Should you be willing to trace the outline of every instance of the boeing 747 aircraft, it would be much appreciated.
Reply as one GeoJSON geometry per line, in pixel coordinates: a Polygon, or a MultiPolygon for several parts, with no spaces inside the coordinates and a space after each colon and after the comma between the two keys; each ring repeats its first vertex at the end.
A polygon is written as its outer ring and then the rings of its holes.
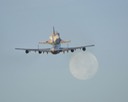
{"type": "Polygon", "coordinates": [[[73,52],[78,49],[82,49],[84,52],[86,49],[86,47],[91,47],[95,45],[78,46],[79,47],[66,47],[68,48],[61,47],[61,44],[65,43],[69,43],[71,41],[65,41],[60,38],[60,34],[59,33],[55,31],[54,26],[53,29],[53,33],[50,35],[49,40],[48,40],[44,42],[39,42],[39,44],[49,44],[53,46],[50,48],[39,48],[35,49],[25,48],[14,48],[17,50],[24,50],[26,54],[27,54],[32,51],[37,52],[40,54],[43,52],[43,53],[47,52],[45,53],[59,54],[61,52],[66,53],[64,52],[69,52],[69,51],[73,52]]]}

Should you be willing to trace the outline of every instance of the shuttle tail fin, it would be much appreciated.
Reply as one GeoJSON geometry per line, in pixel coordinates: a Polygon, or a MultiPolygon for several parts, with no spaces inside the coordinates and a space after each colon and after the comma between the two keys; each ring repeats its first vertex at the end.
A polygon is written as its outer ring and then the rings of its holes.
{"type": "Polygon", "coordinates": [[[53,35],[55,35],[55,29],[53,25],[53,35]]]}

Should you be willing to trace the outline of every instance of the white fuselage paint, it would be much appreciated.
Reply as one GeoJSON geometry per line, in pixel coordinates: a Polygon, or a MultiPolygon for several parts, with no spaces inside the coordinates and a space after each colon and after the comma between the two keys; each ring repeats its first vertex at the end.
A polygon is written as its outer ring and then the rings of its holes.
{"type": "Polygon", "coordinates": [[[53,47],[51,49],[51,53],[53,54],[57,54],[61,52],[61,48],[60,44],[55,44],[57,45],[53,45],[53,47]]]}
{"type": "Polygon", "coordinates": [[[51,39],[49,39],[50,43],[53,47],[51,49],[51,53],[53,54],[57,54],[62,51],[60,50],[61,48],[61,44],[60,43],[61,39],[59,35],[59,33],[54,33],[56,34],[52,34],[49,38],[51,39]]]}

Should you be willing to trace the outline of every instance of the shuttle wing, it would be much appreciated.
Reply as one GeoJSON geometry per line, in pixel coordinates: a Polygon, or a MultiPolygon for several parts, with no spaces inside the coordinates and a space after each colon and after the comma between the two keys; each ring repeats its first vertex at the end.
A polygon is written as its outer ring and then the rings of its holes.
{"type": "Polygon", "coordinates": [[[45,41],[40,41],[39,44],[50,44],[51,41],[49,40],[45,41]]]}
{"type": "Polygon", "coordinates": [[[68,41],[61,40],[60,44],[61,43],[70,43],[72,41],[68,40],[68,41]]]}

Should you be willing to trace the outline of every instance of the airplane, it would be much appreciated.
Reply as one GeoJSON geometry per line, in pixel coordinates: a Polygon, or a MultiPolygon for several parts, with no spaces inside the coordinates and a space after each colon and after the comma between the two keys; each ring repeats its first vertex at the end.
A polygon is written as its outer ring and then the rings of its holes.
{"type": "Polygon", "coordinates": [[[38,47],[37,49],[23,48],[14,48],[17,50],[24,50],[27,55],[29,52],[35,51],[33,52],[38,52],[40,55],[43,51],[44,54],[46,51],[47,55],[49,53],[55,54],[59,54],[61,52],[66,53],[64,52],[69,52],[69,51],[73,52],[78,49],[83,49],[81,50],[86,51],[86,47],[91,47],[96,45],[88,45],[84,46],[72,47],[66,47],[68,48],[61,47],[61,44],[65,43],[69,43],[72,41],[68,40],[69,41],[62,40],[59,33],[55,31],[54,27],[53,26],[53,31],[51,35],[49,36],[49,40],[45,41],[42,41],[38,43],[41,44],[49,44],[53,46],[50,48],[40,48],[38,47]]]}

